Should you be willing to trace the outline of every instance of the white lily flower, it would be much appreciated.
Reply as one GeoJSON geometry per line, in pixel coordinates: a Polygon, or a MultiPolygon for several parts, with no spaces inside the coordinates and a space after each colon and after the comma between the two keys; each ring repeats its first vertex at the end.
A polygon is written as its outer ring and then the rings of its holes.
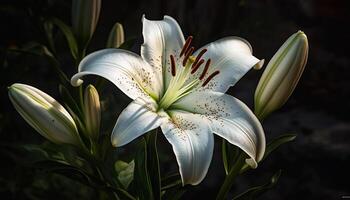
{"type": "Polygon", "coordinates": [[[230,86],[234,85],[249,69],[256,65],[262,65],[261,61],[253,56],[251,47],[247,41],[238,37],[227,37],[208,44],[196,51],[191,46],[192,36],[185,41],[182,31],[176,21],[169,16],[165,16],[163,20],[156,21],[148,20],[143,16],[143,29],[144,43],[141,48],[141,56],[121,49],[108,49],[89,54],[80,64],[78,73],[72,77],[71,83],[76,86],[82,83],[81,77],[90,74],[99,75],[109,80],[133,100],[120,115],[113,130],[111,139],[114,146],[122,146],[147,132],[160,126],[163,133],[172,146],[176,156],[183,184],[199,184],[205,176],[211,162],[214,142],[213,133],[217,134],[240,148],[251,157],[246,162],[253,167],[257,167],[257,162],[261,160],[265,150],[265,136],[260,122],[244,103],[231,96],[224,94],[230,86]]]}

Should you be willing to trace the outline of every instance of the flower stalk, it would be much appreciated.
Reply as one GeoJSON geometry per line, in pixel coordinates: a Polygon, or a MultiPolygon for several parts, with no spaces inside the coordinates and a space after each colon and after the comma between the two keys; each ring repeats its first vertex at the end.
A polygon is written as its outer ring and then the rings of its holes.
{"type": "Polygon", "coordinates": [[[232,167],[229,172],[226,176],[223,184],[222,185],[216,198],[216,200],[223,200],[226,198],[227,194],[231,188],[233,184],[235,179],[240,173],[241,168],[244,166],[246,157],[244,153],[242,152],[241,152],[235,163],[232,167]]]}

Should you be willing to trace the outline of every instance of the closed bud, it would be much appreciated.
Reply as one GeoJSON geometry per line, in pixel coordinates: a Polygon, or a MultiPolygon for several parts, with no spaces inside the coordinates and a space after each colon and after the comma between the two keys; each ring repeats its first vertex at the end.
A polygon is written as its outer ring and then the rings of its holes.
{"type": "Polygon", "coordinates": [[[279,49],[269,62],[258,84],[255,94],[255,113],[259,119],[263,119],[272,112],[280,108],[289,98],[296,86],[304,70],[308,56],[308,43],[307,36],[301,31],[298,32],[289,37],[287,40],[279,49]]]}
{"type": "Polygon", "coordinates": [[[101,116],[101,109],[100,104],[99,95],[97,91],[93,85],[89,85],[85,90],[84,97],[84,110],[85,120],[86,132],[88,135],[88,137],[96,141],[98,139],[99,135],[101,116]]]}
{"type": "Polygon", "coordinates": [[[11,101],[15,108],[25,120],[28,123],[37,131],[43,136],[47,139],[57,144],[61,144],[63,143],[76,145],[80,145],[80,140],[77,129],[73,119],[63,106],[50,96],[43,92],[38,89],[28,85],[16,83],[9,87],[9,97],[11,101]]]}
{"type": "Polygon", "coordinates": [[[92,36],[96,28],[100,13],[101,5],[101,0],[73,0],[72,3],[72,21],[73,31],[81,45],[86,45],[86,42],[88,42],[92,36]]]}
{"type": "Polygon", "coordinates": [[[124,41],[124,31],[123,27],[120,23],[116,23],[113,27],[109,34],[108,40],[107,43],[107,48],[119,48],[122,43],[123,45],[124,41]]]}

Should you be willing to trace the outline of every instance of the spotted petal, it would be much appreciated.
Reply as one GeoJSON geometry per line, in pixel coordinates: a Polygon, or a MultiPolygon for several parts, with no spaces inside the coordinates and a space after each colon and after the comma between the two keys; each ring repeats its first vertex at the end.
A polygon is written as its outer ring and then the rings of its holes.
{"type": "Polygon", "coordinates": [[[253,167],[257,167],[257,162],[261,160],[265,150],[265,138],[263,129],[259,121],[246,105],[239,100],[229,95],[217,92],[209,91],[204,92],[195,92],[181,99],[172,106],[173,108],[180,109],[195,113],[202,114],[209,122],[210,127],[213,132],[222,137],[232,144],[237,146],[247,153],[252,158],[247,160],[247,163],[253,167]]]}
{"type": "Polygon", "coordinates": [[[112,132],[111,140],[113,145],[117,147],[124,145],[128,143],[147,132],[156,128],[160,126],[162,119],[159,115],[155,113],[155,103],[150,100],[147,100],[139,98],[132,102],[122,111],[112,132]]]}
{"type": "Polygon", "coordinates": [[[197,185],[203,180],[208,170],[212,158],[214,142],[213,135],[210,131],[205,118],[188,112],[182,111],[174,110],[168,112],[171,118],[168,122],[161,125],[162,130],[166,138],[171,144],[177,160],[183,184],[188,184],[197,185]]]}
{"type": "Polygon", "coordinates": [[[152,67],[154,67],[158,74],[158,77],[163,77],[164,81],[164,87],[167,87],[171,78],[170,67],[170,54],[178,55],[184,43],[184,37],[180,27],[176,21],[172,17],[168,16],[164,16],[163,20],[147,20],[144,15],[142,19],[143,25],[143,31],[144,43],[141,47],[141,54],[142,58],[148,62],[152,67]]]}
{"type": "Polygon", "coordinates": [[[158,77],[153,68],[139,56],[129,51],[118,49],[105,49],[93,53],[84,58],[79,65],[78,73],[73,76],[71,80],[72,85],[78,86],[82,83],[81,77],[85,75],[89,75],[91,74],[100,76],[107,79],[113,83],[122,91],[131,98],[135,99],[139,97],[144,97],[151,96],[155,99],[158,99],[162,88],[161,77],[158,77]]]}
{"type": "MultiPolygon", "coordinates": [[[[218,69],[220,73],[209,82],[204,89],[209,89],[214,91],[223,92],[223,93],[227,91],[229,87],[234,85],[238,81],[254,66],[261,67],[263,64],[263,60],[258,59],[252,55],[252,49],[249,43],[245,40],[240,37],[229,37],[223,38],[208,44],[196,51],[193,55],[198,55],[201,50],[205,48],[208,51],[201,57],[206,60],[211,59],[211,64],[206,76],[207,77],[212,73],[218,69]]],[[[202,71],[203,70],[198,70],[197,77],[202,71]]]]}

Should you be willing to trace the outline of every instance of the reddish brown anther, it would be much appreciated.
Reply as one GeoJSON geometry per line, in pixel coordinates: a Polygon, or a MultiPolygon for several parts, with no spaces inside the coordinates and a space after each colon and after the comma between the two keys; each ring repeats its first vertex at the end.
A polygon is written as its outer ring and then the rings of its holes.
{"type": "Polygon", "coordinates": [[[193,55],[194,47],[189,48],[188,50],[185,54],[185,56],[183,60],[183,67],[184,65],[185,67],[188,60],[190,55],[191,57],[192,53],[193,55]]]}
{"type": "Polygon", "coordinates": [[[195,64],[197,65],[192,65],[192,69],[191,74],[194,74],[204,62],[204,59],[201,59],[200,61],[195,64]]]}
{"type": "Polygon", "coordinates": [[[180,53],[180,57],[186,53],[192,41],[193,37],[194,36],[189,36],[186,40],[184,45],[180,53]]]}
{"type": "Polygon", "coordinates": [[[220,71],[216,71],[214,72],[206,79],[202,85],[204,88],[210,81],[211,80],[217,75],[221,72],[220,71]]]}
{"type": "Polygon", "coordinates": [[[207,72],[211,62],[211,59],[208,59],[202,73],[199,78],[201,81],[203,79],[207,72]]]}
{"type": "Polygon", "coordinates": [[[199,60],[200,62],[200,60],[203,55],[207,50],[208,49],[202,49],[198,55],[197,56],[192,66],[193,69],[194,67],[198,62],[199,60]]]}
{"type": "Polygon", "coordinates": [[[171,67],[171,72],[172,76],[175,76],[176,74],[176,69],[175,60],[173,55],[170,55],[171,67]]]}

